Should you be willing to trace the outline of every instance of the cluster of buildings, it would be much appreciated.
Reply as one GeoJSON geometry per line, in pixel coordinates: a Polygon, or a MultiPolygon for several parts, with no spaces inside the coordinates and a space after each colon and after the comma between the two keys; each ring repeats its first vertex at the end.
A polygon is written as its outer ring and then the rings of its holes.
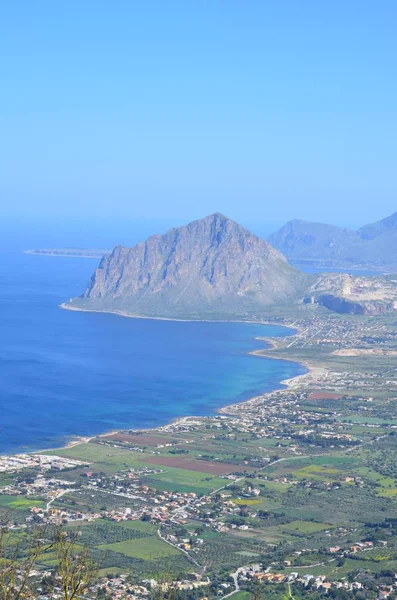
{"type": "Polygon", "coordinates": [[[315,576],[310,574],[301,575],[297,572],[293,572],[288,574],[278,573],[265,573],[257,573],[254,575],[255,579],[264,582],[280,584],[281,583],[299,583],[312,590],[327,591],[333,588],[336,589],[344,589],[348,591],[358,590],[363,588],[363,584],[359,582],[349,582],[335,581],[324,575],[315,576]]]}
{"type": "Polygon", "coordinates": [[[0,472],[17,472],[26,469],[38,469],[44,472],[51,470],[60,471],[67,469],[72,469],[86,464],[82,462],[68,458],[56,456],[39,454],[18,454],[9,456],[5,455],[0,456],[0,472]]]}
{"type": "MultiPolygon", "coordinates": [[[[0,457],[0,473],[18,473],[19,481],[5,485],[1,493],[46,499],[45,506],[32,505],[27,522],[35,520],[50,523],[104,519],[117,523],[142,519],[150,521],[158,526],[158,533],[161,538],[193,559],[199,559],[205,536],[191,531],[187,537],[184,526],[193,521],[196,525],[229,535],[236,530],[249,530],[253,526],[234,517],[240,517],[244,499],[258,499],[262,492],[260,479],[290,486],[325,486],[328,491],[334,485],[351,484],[361,487],[364,483],[362,478],[350,472],[333,481],[310,481],[310,471],[305,481],[281,474],[255,471],[255,482],[251,484],[245,476],[254,467],[261,469],[271,464],[268,439],[272,439],[282,458],[273,457],[274,462],[287,458],[320,453],[330,448],[345,449],[361,441],[350,433],[341,413],[337,409],[310,410],[310,400],[313,390],[329,389],[329,397],[336,399],[350,385],[359,385],[364,389],[377,386],[378,373],[331,372],[325,369],[318,369],[301,377],[289,389],[272,392],[226,409],[229,416],[221,415],[210,419],[210,428],[215,431],[212,437],[221,436],[227,441],[240,440],[242,434],[256,443],[255,451],[237,465],[235,473],[223,475],[225,487],[215,493],[197,496],[195,492],[180,492],[155,489],[144,483],[163,472],[161,468],[145,466],[110,474],[96,472],[94,467],[77,460],[44,454],[24,454],[0,457]],[[117,500],[96,511],[63,508],[52,504],[76,488],[83,496],[108,495],[117,500]],[[83,468],[89,466],[72,481],[58,476],[58,472],[83,468]],[[241,480],[245,480],[233,494],[226,488],[241,480]],[[31,474],[22,482],[20,472],[26,470],[31,474]]],[[[295,323],[299,328],[299,332],[288,340],[290,348],[315,348],[322,345],[333,348],[354,348],[367,343],[358,323],[336,318],[331,325],[315,315],[295,323]]],[[[160,585],[165,593],[172,587],[177,590],[202,590],[205,598],[211,582],[204,576],[192,574],[185,579],[165,584],[152,580],[133,582],[129,574],[105,577],[95,583],[90,593],[103,595],[112,600],[145,599],[160,585]]],[[[292,565],[293,573],[274,573],[259,567],[239,567],[236,577],[242,584],[257,581],[272,584],[299,584],[309,590],[328,591],[336,588],[352,592],[363,588],[362,582],[337,581],[323,575],[300,574],[301,568],[292,565]]],[[[351,539],[345,548],[335,545],[328,548],[328,560],[341,559],[373,549],[373,542],[361,541],[351,544],[351,539]]],[[[197,432],[206,423],[205,418],[184,418],[159,429],[165,433],[197,432]]],[[[387,327],[367,325],[366,338],[381,348],[394,341],[387,327]]],[[[230,594],[234,585],[226,579],[217,588],[219,597],[230,594]]],[[[247,517],[257,518],[258,512],[255,501],[243,506],[247,517]]],[[[397,591],[397,585],[379,587],[379,599],[397,591]]],[[[165,443],[144,451],[154,455],[175,443],[165,443]]],[[[102,438],[98,444],[113,447],[128,444],[102,438]]],[[[129,451],[143,453],[142,446],[127,447],[129,451]]],[[[343,544],[340,539],[326,542],[343,544]]],[[[361,407],[363,415],[371,409],[361,407]]],[[[387,385],[394,381],[392,373],[387,385]]],[[[388,542],[378,542],[383,547],[388,542]]],[[[187,445],[193,441],[183,440],[187,445]]]]}
{"type": "Polygon", "coordinates": [[[202,596],[204,599],[211,582],[209,578],[197,573],[193,573],[187,574],[185,579],[165,582],[154,579],[144,579],[138,584],[133,582],[131,577],[128,573],[115,576],[109,576],[101,578],[90,590],[97,597],[99,592],[106,597],[107,600],[134,600],[145,599],[152,596],[157,590],[161,590],[161,594],[165,595],[172,590],[179,591],[202,590],[202,596]]]}

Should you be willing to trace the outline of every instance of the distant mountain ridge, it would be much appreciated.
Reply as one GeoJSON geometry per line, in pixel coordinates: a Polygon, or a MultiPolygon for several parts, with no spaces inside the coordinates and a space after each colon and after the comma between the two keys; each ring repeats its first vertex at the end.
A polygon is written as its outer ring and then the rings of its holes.
{"type": "Polygon", "coordinates": [[[367,267],[388,270],[397,268],[397,212],[392,215],[375,223],[364,226],[355,231],[325,224],[299,220],[290,221],[279,230],[268,238],[269,243],[284,254],[290,260],[298,264],[305,262],[331,267],[367,267]]]}
{"type": "Polygon", "coordinates": [[[309,277],[288,264],[284,256],[267,242],[251,233],[235,222],[218,212],[205,218],[171,230],[163,235],[155,235],[131,248],[117,246],[111,253],[104,256],[81,297],[72,299],[64,308],[116,312],[140,316],[148,316],[168,318],[235,318],[250,315],[275,303],[285,303],[297,297],[308,285],[309,277]]]}
{"type": "Polygon", "coordinates": [[[391,215],[383,219],[372,224],[367,225],[360,228],[357,233],[359,234],[362,239],[371,240],[388,233],[397,233],[397,211],[391,215]]]}
{"type": "Polygon", "coordinates": [[[323,253],[326,252],[328,256],[337,256],[341,251],[342,244],[348,243],[354,243],[357,238],[357,234],[353,231],[347,229],[343,229],[336,226],[306,221],[296,219],[289,222],[276,233],[271,235],[268,240],[271,245],[284,253],[287,257],[300,255],[302,251],[308,256],[317,256],[319,252],[323,253]]]}

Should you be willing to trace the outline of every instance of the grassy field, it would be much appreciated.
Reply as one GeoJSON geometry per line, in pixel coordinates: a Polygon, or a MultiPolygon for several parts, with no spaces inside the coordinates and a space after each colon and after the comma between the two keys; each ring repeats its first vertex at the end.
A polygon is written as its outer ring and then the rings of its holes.
{"type": "Polygon", "coordinates": [[[249,506],[261,505],[263,503],[261,499],[255,498],[256,499],[246,498],[240,498],[238,499],[234,499],[233,502],[238,505],[249,506]]]}
{"type": "Polygon", "coordinates": [[[315,481],[335,481],[352,474],[357,474],[357,468],[360,463],[359,457],[349,454],[342,455],[338,454],[333,455],[315,456],[308,458],[302,458],[295,460],[286,460],[271,467],[266,471],[274,476],[274,472],[279,476],[291,475],[296,480],[309,479],[315,481]]]}
{"type": "Polygon", "coordinates": [[[249,484],[254,486],[258,486],[262,488],[266,491],[274,491],[282,494],[286,493],[291,486],[289,484],[276,482],[262,479],[252,479],[244,481],[244,485],[249,484]]]}
{"type": "Polygon", "coordinates": [[[131,450],[92,443],[82,443],[71,448],[67,448],[46,452],[46,454],[53,454],[59,456],[67,457],[89,463],[91,467],[109,473],[130,468],[135,468],[142,465],[143,454],[131,451],[131,450]]]}
{"type": "Polygon", "coordinates": [[[162,489],[167,489],[186,492],[193,491],[200,494],[204,494],[215,490],[224,486],[229,482],[227,480],[204,473],[171,467],[162,467],[163,472],[150,476],[147,480],[148,485],[162,489]],[[168,487],[160,486],[165,483],[168,484],[168,487]]]}
{"type": "Polygon", "coordinates": [[[250,541],[254,540],[262,543],[274,545],[284,541],[290,541],[292,538],[291,534],[283,533],[282,529],[278,526],[274,526],[261,529],[241,530],[236,529],[230,535],[237,538],[244,540],[250,541]]]}
{"type": "MultiPolygon", "coordinates": [[[[132,451],[128,448],[114,447],[92,443],[77,445],[71,448],[53,451],[54,454],[88,462],[91,470],[103,471],[107,473],[113,473],[119,471],[124,471],[131,468],[138,468],[146,466],[152,469],[161,469],[161,473],[151,474],[141,480],[152,487],[162,490],[185,492],[194,492],[198,494],[204,494],[224,486],[228,481],[208,473],[181,468],[153,464],[153,455],[132,451]],[[150,458],[150,463],[144,460],[150,458]]],[[[203,469],[207,466],[203,463],[203,469]]]]}
{"type": "Polygon", "coordinates": [[[376,548],[362,552],[358,554],[359,558],[364,560],[371,561],[377,561],[375,562],[384,561],[395,561],[397,558],[397,550],[393,548],[376,548]]]}
{"type": "Polygon", "coordinates": [[[234,600],[251,600],[251,593],[247,591],[240,591],[231,595],[230,598],[234,600]]]}
{"type": "Polygon", "coordinates": [[[44,508],[45,506],[45,501],[29,498],[22,496],[0,495],[0,507],[3,508],[15,510],[23,510],[28,511],[31,507],[44,508]]]}
{"type": "MultiPolygon", "coordinates": [[[[130,529],[141,533],[145,533],[150,535],[154,535],[156,533],[157,529],[155,525],[149,522],[145,521],[137,520],[132,521],[125,521],[118,523],[112,524],[116,527],[121,527],[126,529],[130,529]]],[[[100,520],[99,522],[108,523],[108,521],[104,521],[100,520]]]]}
{"type": "Polygon", "coordinates": [[[154,536],[150,536],[145,538],[137,540],[130,540],[97,546],[97,548],[101,550],[107,550],[123,554],[130,558],[136,558],[146,560],[150,560],[179,554],[178,550],[154,536]]]}
{"type": "Polygon", "coordinates": [[[333,527],[327,523],[320,523],[308,521],[292,521],[292,522],[279,526],[283,532],[292,534],[296,533],[305,535],[309,535],[320,531],[324,531],[333,527]]]}

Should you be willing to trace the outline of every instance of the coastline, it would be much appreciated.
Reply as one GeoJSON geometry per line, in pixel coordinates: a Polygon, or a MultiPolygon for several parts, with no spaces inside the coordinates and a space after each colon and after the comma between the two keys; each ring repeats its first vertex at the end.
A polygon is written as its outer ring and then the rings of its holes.
{"type": "MultiPolygon", "coordinates": [[[[231,418],[235,416],[233,411],[246,404],[252,404],[256,402],[262,402],[266,395],[277,391],[281,393],[285,393],[296,386],[299,380],[310,374],[314,374],[318,372],[323,372],[323,369],[296,361],[288,361],[305,367],[306,372],[284,380],[280,381],[279,384],[285,386],[284,388],[276,388],[255,396],[251,397],[239,402],[232,403],[216,409],[214,415],[188,415],[177,417],[166,424],[150,428],[137,428],[112,430],[104,432],[88,437],[77,437],[70,441],[64,445],[55,448],[47,449],[52,451],[68,449],[80,444],[87,443],[94,439],[120,433],[127,430],[132,432],[147,433],[157,432],[166,430],[172,426],[183,425],[190,421],[207,419],[217,415],[216,414],[231,418]]],[[[264,350],[256,350],[248,352],[247,354],[275,360],[286,360],[279,357],[263,354],[264,350]]],[[[46,450],[38,450],[31,453],[42,453],[46,450]]]]}
{"type": "MultiPolygon", "coordinates": [[[[182,322],[194,322],[217,323],[240,323],[264,325],[268,325],[287,328],[286,329],[299,331],[299,327],[295,326],[290,326],[285,324],[272,322],[260,319],[256,320],[248,319],[244,320],[240,319],[206,319],[184,318],[160,317],[126,313],[122,311],[112,310],[90,309],[83,308],[70,305],[67,301],[58,306],[63,310],[90,313],[98,313],[118,316],[126,318],[161,321],[182,322]]],[[[259,338],[263,341],[267,341],[267,338],[259,338]]]]}
{"type": "MultiPolygon", "coordinates": [[[[128,430],[138,432],[151,432],[160,431],[189,421],[210,418],[219,415],[232,418],[236,408],[257,401],[263,401],[266,395],[277,391],[286,392],[291,388],[296,387],[302,378],[317,371],[317,368],[307,363],[287,359],[286,362],[294,363],[305,368],[305,373],[301,373],[287,379],[279,381],[275,387],[267,391],[237,402],[228,403],[214,410],[211,415],[183,415],[170,420],[166,424],[148,428],[121,428],[109,430],[90,435],[75,435],[70,437],[58,446],[28,450],[5,452],[3,456],[10,456],[20,454],[35,454],[68,449],[78,445],[87,443],[96,438],[119,433],[128,430]]],[[[100,312],[129,318],[188,322],[231,323],[238,323],[273,326],[283,328],[294,336],[301,328],[293,324],[277,323],[264,320],[250,320],[192,319],[176,319],[161,317],[144,317],[140,315],[132,315],[120,312],[112,311],[86,310],[71,306],[64,303],[59,306],[66,310],[81,312],[100,312]]],[[[278,346],[272,337],[255,336],[251,339],[265,343],[265,347],[247,351],[245,355],[257,356],[277,360],[286,360],[282,357],[274,356],[271,350],[278,346]]],[[[280,335],[279,339],[286,339],[288,335],[280,335]]]]}
{"type": "MultiPolygon", "coordinates": [[[[297,361],[288,361],[305,367],[306,372],[284,380],[280,381],[279,384],[285,386],[284,388],[276,388],[255,396],[251,397],[239,402],[232,403],[216,409],[214,415],[185,415],[171,420],[166,424],[150,428],[131,428],[111,430],[103,432],[90,436],[76,436],[63,445],[52,448],[42,449],[27,452],[27,454],[41,454],[50,451],[63,450],[72,448],[78,445],[88,443],[93,439],[100,438],[120,433],[126,431],[144,433],[150,433],[163,431],[172,426],[176,426],[185,424],[190,421],[207,419],[217,415],[232,418],[236,415],[231,411],[237,409],[245,404],[263,401],[267,394],[270,394],[276,391],[283,392],[287,392],[295,387],[298,380],[321,369],[309,366],[297,361]]],[[[268,356],[264,354],[259,354],[260,350],[256,350],[246,353],[249,355],[256,355],[260,357],[269,358],[276,360],[284,360],[283,358],[268,356]]]]}
{"type": "MultiPolygon", "coordinates": [[[[306,369],[306,372],[284,380],[279,383],[285,387],[280,389],[276,388],[272,390],[240,402],[228,405],[217,410],[218,413],[231,416],[235,416],[233,412],[228,412],[232,409],[235,410],[248,403],[250,404],[261,401],[265,398],[267,394],[271,394],[275,391],[279,391],[281,393],[285,393],[292,389],[296,388],[302,378],[318,373],[324,372],[324,369],[311,365],[308,361],[289,361],[302,366],[306,369]]],[[[272,359],[273,360],[285,360],[284,358],[272,355],[270,352],[266,353],[267,348],[259,349],[248,352],[249,355],[272,359]]],[[[272,338],[262,338],[271,348],[275,348],[275,344],[272,340],[272,338]]]]}
{"type": "MultiPolygon", "coordinates": [[[[33,454],[44,453],[47,451],[65,450],[81,444],[88,443],[93,439],[100,438],[120,433],[127,430],[133,432],[146,433],[166,430],[170,427],[186,424],[186,422],[206,419],[217,414],[226,417],[233,418],[235,410],[248,403],[252,405],[253,403],[263,401],[266,395],[278,391],[281,393],[285,393],[297,386],[299,381],[308,375],[312,375],[318,372],[322,372],[325,370],[314,366],[307,362],[289,360],[289,362],[299,365],[305,368],[305,372],[278,382],[285,387],[280,388],[276,387],[268,391],[246,399],[242,401],[233,403],[217,408],[213,415],[186,415],[172,419],[166,424],[150,428],[132,428],[111,430],[103,432],[90,436],[75,436],[63,445],[53,448],[41,449],[29,452],[27,454],[33,454]]],[[[259,338],[257,337],[253,340],[259,340],[265,342],[268,347],[247,352],[247,355],[255,356],[277,360],[286,360],[283,358],[275,356],[270,352],[265,351],[277,347],[272,338],[263,337],[259,338]]],[[[228,322],[248,323],[279,326],[292,331],[299,331],[300,328],[295,326],[293,328],[288,325],[281,325],[263,321],[218,321],[196,320],[199,322],[228,322]]],[[[151,317],[143,317],[105,311],[86,311],[82,308],[81,312],[104,312],[108,314],[114,314],[131,318],[142,318],[151,319],[151,317]]],[[[180,321],[188,322],[194,320],[182,319],[173,319],[157,318],[153,317],[154,320],[180,321]]],[[[80,309],[74,308],[66,308],[66,310],[73,310],[80,311],[80,309]]]]}

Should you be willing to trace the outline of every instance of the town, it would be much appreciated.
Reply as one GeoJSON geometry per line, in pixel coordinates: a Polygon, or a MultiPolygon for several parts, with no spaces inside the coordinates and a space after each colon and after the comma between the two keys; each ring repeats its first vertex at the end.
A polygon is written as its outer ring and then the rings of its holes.
{"type": "MultiPolygon", "coordinates": [[[[64,449],[0,457],[0,508],[11,518],[8,527],[17,536],[40,526],[61,526],[77,535],[78,543],[90,547],[99,572],[86,598],[119,599],[151,597],[157,593],[193,594],[194,598],[222,598],[240,594],[255,594],[258,587],[273,594],[309,595],[348,592],[370,598],[383,598],[397,593],[397,411],[393,399],[397,380],[392,358],[397,347],[394,327],[378,319],[357,322],[315,315],[311,318],[282,323],[298,327],[295,335],[271,341],[271,346],[254,354],[295,359],[309,366],[308,371],[277,390],[221,410],[219,415],[204,417],[186,417],[154,430],[114,432],[80,442],[76,440],[64,449]],[[377,361],[369,360],[365,350],[375,345],[379,350],[377,361]]],[[[47,576],[51,562],[44,554],[35,571],[38,580],[47,576]]]]}

